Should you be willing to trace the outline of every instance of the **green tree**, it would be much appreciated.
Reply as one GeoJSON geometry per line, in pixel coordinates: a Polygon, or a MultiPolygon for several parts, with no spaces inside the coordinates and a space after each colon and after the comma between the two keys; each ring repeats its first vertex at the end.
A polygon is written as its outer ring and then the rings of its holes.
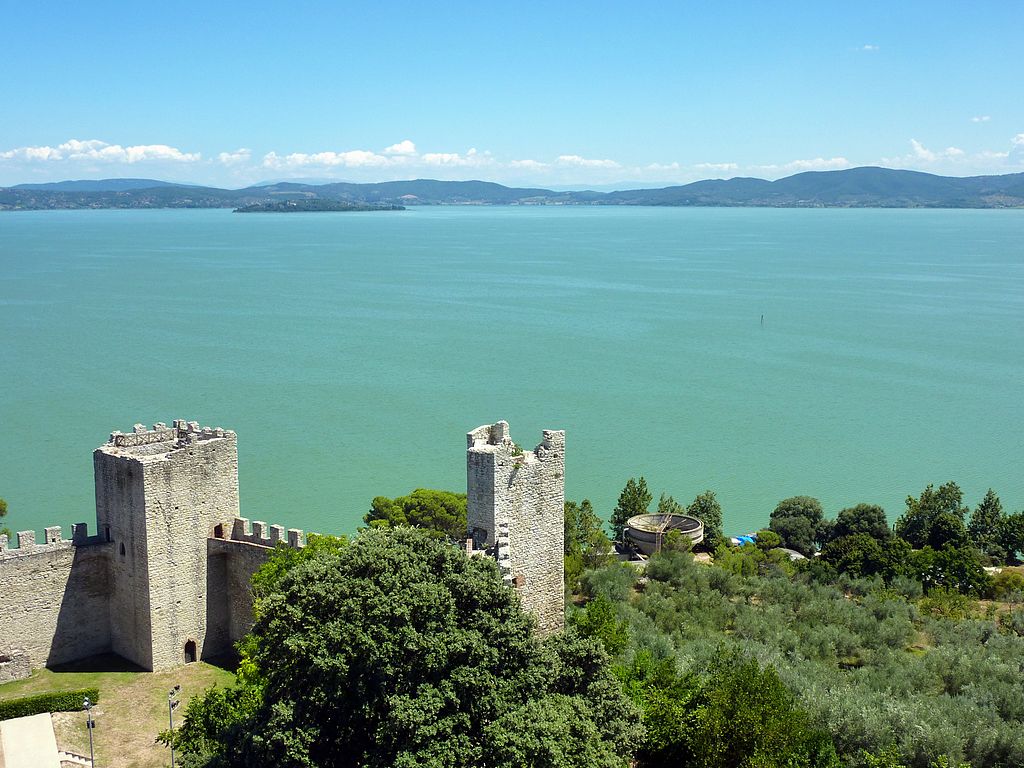
{"type": "MultiPolygon", "coordinates": [[[[962,524],[967,510],[962,504],[962,492],[956,483],[950,482],[940,486],[937,490],[930,483],[918,498],[909,495],[906,501],[907,509],[894,526],[896,535],[908,541],[916,550],[937,541],[931,535],[932,526],[940,515],[945,514],[958,518],[962,524]]],[[[956,526],[950,526],[947,517],[943,523],[943,529],[940,533],[956,533],[956,526]]]]}
{"type": "Polygon", "coordinates": [[[797,706],[794,698],[772,667],[761,668],[755,660],[743,658],[735,653],[723,653],[716,659],[709,676],[689,703],[691,710],[689,735],[691,760],[688,764],[700,768],[759,768],[763,766],[803,766],[819,768],[838,768],[839,761],[829,737],[810,726],[807,715],[797,706]]]}
{"type": "Polygon", "coordinates": [[[998,528],[997,537],[997,543],[1007,554],[1007,559],[1016,560],[1020,554],[1024,552],[1024,512],[1017,512],[1003,517],[998,528]]]}
{"type": "Polygon", "coordinates": [[[262,599],[253,631],[243,649],[243,693],[209,693],[188,708],[177,746],[197,765],[221,768],[382,768],[386,766],[505,767],[526,755],[537,765],[570,768],[592,765],[624,768],[628,758],[619,747],[635,738],[637,717],[609,669],[606,655],[597,642],[570,634],[539,642],[532,634],[533,622],[521,612],[515,592],[503,584],[493,560],[467,557],[459,548],[438,540],[425,531],[401,527],[365,529],[345,546],[320,549],[289,561],[275,588],[262,599]],[[216,711],[212,724],[197,721],[204,711],[216,711]],[[491,748],[500,738],[502,750],[491,748]]]}
{"type": "Polygon", "coordinates": [[[782,537],[769,529],[762,529],[756,533],[755,538],[756,546],[762,551],[766,553],[773,549],[778,548],[782,546],[782,537]]]}
{"type": "Polygon", "coordinates": [[[837,572],[857,577],[879,575],[889,582],[896,576],[907,572],[911,549],[905,541],[893,536],[881,540],[867,533],[857,533],[832,539],[821,550],[820,559],[835,568],[837,572]]]}
{"type": "Polygon", "coordinates": [[[685,510],[682,505],[677,502],[672,496],[662,493],[658,503],[656,513],[660,515],[678,515],[685,514],[685,510]]]}
{"type": "Polygon", "coordinates": [[[466,495],[443,490],[417,489],[408,495],[391,499],[382,496],[374,497],[370,510],[364,517],[364,522],[371,527],[397,527],[404,526],[422,528],[436,537],[459,541],[464,540],[467,534],[466,495]]]}
{"type": "Polygon", "coordinates": [[[1006,551],[998,542],[1000,526],[1004,518],[1001,500],[990,487],[982,501],[972,513],[967,532],[972,544],[985,554],[1002,559],[1006,558],[1006,551]]]}
{"type": "MultiPolygon", "coordinates": [[[[8,503],[2,498],[0,498],[0,520],[1,522],[8,512],[8,503]]],[[[8,537],[12,536],[12,533],[8,527],[0,525],[0,535],[7,535],[8,537]]]]}
{"type": "Polygon", "coordinates": [[[937,549],[927,546],[920,550],[913,552],[909,562],[912,573],[928,590],[939,587],[976,597],[982,597],[990,593],[992,586],[992,579],[985,570],[978,556],[978,552],[972,548],[947,546],[937,549]]]}
{"type": "Polygon", "coordinates": [[[844,509],[839,512],[829,534],[830,540],[858,534],[866,534],[877,540],[881,541],[890,539],[893,535],[883,508],[877,505],[867,504],[858,504],[853,507],[844,509]]]}
{"type": "Polygon", "coordinates": [[[613,511],[610,523],[615,540],[621,541],[626,524],[631,517],[647,513],[653,498],[648,489],[645,479],[642,475],[638,480],[630,478],[620,495],[616,506],[613,511]]]}
{"type": "Polygon", "coordinates": [[[575,612],[570,619],[581,635],[600,641],[608,655],[617,656],[626,646],[629,639],[628,622],[617,618],[614,605],[605,595],[600,595],[588,602],[584,610],[575,612]]]}
{"type": "Polygon", "coordinates": [[[722,507],[717,499],[714,491],[707,490],[697,496],[686,509],[686,514],[701,520],[704,524],[704,541],[703,546],[713,553],[724,538],[722,531],[723,517],[722,507]]]}
{"type": "Polygon", "coordinates": [[[612,543],[603,529],[601,518],[597,516],[589,499],[585,499],[581,502],[566,501],[564,505],[564,548],[566,585],[572,593],[579,589],[579,578],[586,569],[601,567],[612,555],[612,543]]]}
{"type": "Polygon", "coordinates": [[[828,528],[820,503],[817,499],[806,496],[798,496],[781,500],[771,514],[770,529],[781,536],[784,546],[797,551],[807,556],[813,555],[817,544],[822,543],[827,534],[828,528]]]}

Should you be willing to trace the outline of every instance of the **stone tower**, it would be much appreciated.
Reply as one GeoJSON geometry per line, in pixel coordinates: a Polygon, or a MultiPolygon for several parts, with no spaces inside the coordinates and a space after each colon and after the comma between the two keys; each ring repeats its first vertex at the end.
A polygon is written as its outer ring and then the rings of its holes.
{"type": "Polygon", "coordinates": [[[523,608],[536,619],[539,632],[544,635],[559,631],[564,627],[564,465],[565,431],[544,430],[542,442],[532,451],[523,451],[511,440],[508,422],[500,421],[496,424],[481,426],[467,434],[467,521],[474,548],[493,552],[505,577],[519,592],[523,608]]]}
{"type": "Polygon", "coordinates": [[[99,537],[110,543],[110,650],[150,670],[156,671],[225,652],[231,648],[219,575],[209,572],[208,537],[223,537],[239,513],[236,434],[222,429],[200,428],[196,422],[175,421],[171,428],[160,422],[151,430],[137,424],[131,434],[113,433],[107,443],[94,451],[96,507],[99,537]]]}

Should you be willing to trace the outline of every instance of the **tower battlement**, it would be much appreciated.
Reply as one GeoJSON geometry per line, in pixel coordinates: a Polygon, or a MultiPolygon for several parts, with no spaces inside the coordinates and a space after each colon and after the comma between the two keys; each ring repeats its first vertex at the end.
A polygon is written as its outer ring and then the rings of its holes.
{"type": "Polygon", "coordinates": [[[134,425],[132,432],[126,434],[116,430],[110,434],[107,445],[111,447],[128,449],[169,443],[170,449],[179,448],[201,441],[217,438],[236,439],[236,434],[232,431],[217,427],[200,426],[197,421],[174,420],[171,427],[162,422],[157,422],[151,430],[141,423],[134,425]]]}
{"type": "Polygon", "coordinates": [[[20,557],[43,554],[72,546],[72,540],[62,539],[62,526],[52,526],[44,529],[44,542],[36,542],[36,530],[16,532],[17,546],[13,546],[7,534],[0,534],[0,559],[11,557],[20,557]]]}
{"type": "Polygon", "coordinates": [[[280,543],[284,543],[293,548],[299,549],[305,547],[305,539],[303,529],[286,529],[282,526],[273,524],[269,526],[263,521],[252,521],[250,526],[250,522],[247,518],[236,517],[233,522],[230,534],[231,541],[248,543],[265,547],[275,547],[280,543]]]}

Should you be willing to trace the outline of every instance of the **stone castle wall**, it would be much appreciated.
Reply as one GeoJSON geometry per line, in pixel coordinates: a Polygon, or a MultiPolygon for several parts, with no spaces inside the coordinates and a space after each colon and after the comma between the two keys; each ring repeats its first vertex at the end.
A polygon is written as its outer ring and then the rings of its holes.
{"type": "MultiPolygon", "coordinates": [[[[303,531],[239,518],[236,435],[229,430],[202,428],[195,422],[176,421],[171,427],[136,425],[132,433],[114,433],[94,454],[97,533],[91,537],[85,523],[74,524],[71,540],[62,539],[60,527],[46,528],[45,542],[36,544],[34,532],[20,532],[17,547],[0,535],[0,682],[35,669],[111,651],[151,671],[181,666],[193,650],[197,659],[226,654],[250,629],[254,618],[250,579],[276,546],[304,547],[303,531]]],[[[501,422],[469,432],[467,459],[468,520],[478,546],[496,558],[504,578],[519,591],[523,608],[535,617],[542,634],[561,630],[564,620],[563,563],[564,431],[546,431],[534,451],[519,451],[509,436],[507,423],[501,422]]]]}
{"type": "MultiPolygon", "coordinates": [[[[108,650],[110,646],[108,606],[109,578],[106,565],[110,547],[98,542],[88,543],[78,546],[61,537],[61,528],[47,528],[47,542],[36,544],[34,532],[21,532],[18,548],[0,540],[0,594],[3,604],[0,614],[0,652],[20,669],[58,664],[108,650]]],[[[84,535],[84,523],[75,530],[84,535]]]]}
{"type": "Polygon", "coordinates": [[[565,431],[544,430],[542,442],[532,451],[521,451],[511,439],[507,421],[480,427],[467,434],[467,524],[474,548],[492,550],[504,575],[518,590],[523,608],[536,619],[539,633],[544,634],[560,631],[564,625],[564,469],[565,431]]]}
{"type": "Polygon", "coordinates": [[[114,585],[111,602],[113,650],[147,669],[158,670],[176,667],[186,660],[186,644],[193,643],[197,659],[213,656],[231,649],[227,629],[229,618],[221,609],[219,595],[208,603],[207,594],[219,588],[218,574],[208,574],[206,548],[200,544],[218,530],[229,529],[239,512],[236,434],[230,430],[202,428],[196,423],[180,420],[170,428],[161,423],[150,430],[137,424],[132,434],[113,433],[108,443],[94,451],[98,523],[114,545],[111,566],[114,585]]]}

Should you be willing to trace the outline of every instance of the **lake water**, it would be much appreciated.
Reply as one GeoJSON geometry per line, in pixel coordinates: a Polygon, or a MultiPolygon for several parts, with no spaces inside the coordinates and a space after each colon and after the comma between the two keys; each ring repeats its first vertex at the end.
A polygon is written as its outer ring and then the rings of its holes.
{"type": "Polygon", "coordinates": [[[238,431],[242,512],[247,517],[325,532],[353,531],[375,495],[399,495],[417,487],[465,489],[464,432],[480,424],[507,418],[518,443],[533,447],[547,427],[567,430],[567,497],[590,497],[606,518],[628,477],[644,474],[656,498],[664,490],[685,503],[707,487],[719,493],[728,533],[757,529],[780,498],[804,493],[821,499],[829,515],[857,502],[881,503],[893,519],[926,484],[957,480],[972,507],[993,486],[1011,511],[1024,505],[1024,211],[444,207],[385,213],[238,215],[223,210],[33,212],[0,214],[0,495],[9,501],[12,530],[94,520],[91,452],[113,429],[183,418],[238,431]]]}

